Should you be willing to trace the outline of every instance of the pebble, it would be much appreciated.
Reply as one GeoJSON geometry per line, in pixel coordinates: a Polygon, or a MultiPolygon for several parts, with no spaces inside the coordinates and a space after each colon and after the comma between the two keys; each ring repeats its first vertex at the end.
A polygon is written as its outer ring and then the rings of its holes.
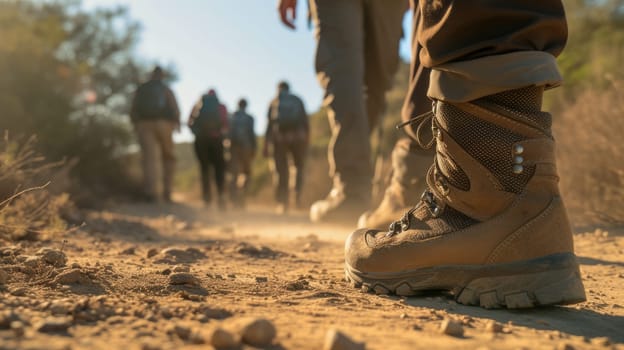
{"type": "Polygon", "coordinates": [[[121,255],[134,255],[136,250],[136,248],[134,247],[130,247],[123,250],[118,254],[121,255]]]}
{"type": "Polygon", "coordinates": [[[35,268],[39,266],[41,264],[42,260],[39,256],[26,256],[24,260],[22,262],[23,265],[31,268],[35,268]]]}
{"type": "Polygon", "coordinates": [[[266,277],[257,276],[256,278],[255,276],[255,281],[258,283],[264,283],[268,282],[268,278],[266,277]]]}
{"type": "Polygon", "coordinates": [[[441,333],[456,337],[460,337],[463,336],[464,331],[463,326],[459,323],[455,321],[448,319],[447,319],[442,322],[439,330],[440,332],[441,333]]]}
{"type": "Polygon", "coordinates": [[[570,344],[566,343],[560,343],[556,346],[556,350],[575,350],[575,347],[570,344]]]}
{"type": "Polygon", "coordinates": [[[172,334],[176,334],[180,339],[184,340],[188,340],[191,334],[191,330],[189,327],[180,325],[175,325],[168,333],[172,334]]]}
{"type": "Polygon", "coordinates": [[[598,337],[596,338],[592,338],[591,340],[591,344],[594,345],[606,347],[612,344],[609,338],[607,337],[598,337]]]}
{"type": "Polygon", "coordinates": [[[158,254],[158,250],[155,248],[150,248],[147,252],[146,257],[149,258],[150,258],[158,254]]]}
{"type": "Polygon", "coordinates": [[[59,274],[54,278],[53,283],[66,285],[73,284],[90,284],[91,282],[90,278],[84,273],[79,269],[73,269],[64,271],[59,274]]]}
{"type": "Polygon", "coordinates": [[[246,322],[241,330],[241,336],[243,343],[256,347],[263,348],[269,346],[272,342],[276,335],[276,330],[272,322],[263,318],[258,318],[254,319],[251,319],[246,322]]]}
{"type": "Polygon", "coordinates": [[[71,318],[64,318],[50,317],[52,318],[47,318],[43,320],[36,325],[35,324],[35,329],[39,332],[47,333],[66,332],[71,325],[71,318]]]}
{"type": "Polygon", "coordinates": [[[327,333],[325,339],[323,350],[365,350],[365,344],[355,342],[347,336],[341,332],[334,329],[330,329],[327,333]]]}
{"type": "Polygon", "coordinates": [[[24,287],[19,287],[12,289],[10,292],[11,295],[16,296],[23,296],[27,294],[27,289],[24,287]]]}
{"type": "Polygon", "coordinates": [[[11,327],[11,323],[15,321],[20,321],[20,319],[18,315],[11,311],[7,311],[7,312],[0,313],[0,329],[10,329],[11,327]]]}
{"type": "Polygon", "coordinates": [[[1,284],[5,284],[7,283],[9,278],[9,274],[5,271],[2,269],[0,269],[0,286],[1,284]]]}
{"type": "Polygon", "coordinates": [[[493,320],[490,320],[486,325],[486,331],[493,333],[498,333],[502,332],[503,328],[502,324],[499,323],[493,320]]]}
{"type": "Polygon", "coordinates": [[[216,349],[227,349],[238,348],[240,345],[240,338],[229,332],[221,328],[215,328],[212,332],[210,336],[210,344],[216,349]]]}
{"type": "Polygon", "coordinates": [[[25,328],[24,324],[20,321],[13,321],[12,323],[11,321],[10,327],[16,337],[20,338],[23,337],[23,336],[25,332],[25,328]]]}
{"type": "Polygon", "coordinates": [[[40,258],[45,262],[56,267],[61,267],[66,265],[67,259],[66,254],[59,250],[47,248],[41,248],[36,254],[42,257],[40,258]]]}
{"type": "Polygon", "coordinates": [[[178,265],[174,267],[172,271],[175,272],[190,272],[190,268],[191,267],[182,265],[178,265]]]}
{"type": "Polygon", "coordinates": [[[50,312],[54,315],[67,315],[69,312],[69,306],[67,303],[60,301],[55,301],[50,304],[49,308],[50,312]]]}
{"type": "Polygon", "coordinates": [[[189,273],[181,272],[177,272],[179,273],[174,273],[170,274],[168,278],[170,286],[171,285],[182,285],[199,286],[200,282],[198,278],[193,275],[189,273]]]}

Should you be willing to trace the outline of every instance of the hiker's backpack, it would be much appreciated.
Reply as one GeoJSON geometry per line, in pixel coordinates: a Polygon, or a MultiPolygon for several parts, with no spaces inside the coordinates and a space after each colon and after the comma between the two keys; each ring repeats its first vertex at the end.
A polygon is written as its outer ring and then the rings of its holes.
{"type": "Polygon", "coordinates": [[[297,97],[291,94],[283,93],[278,96],[274,101],[272,108],[271,119],[277,126],[278,130],[281,132],[295,130],[300,128],[305,124],[307,116],[306,115],[301,102],[297,97]]]}
{"type": "Polygon", "coordinates": [[[204,95],[201,102],[201,106],[199,109],[198,114],[193,124],[192,129],[195,135],[206,136],[218,136],[222,134],[223,122],[221,118],[219,99],[213,95],[204,95]]]}
{"type": "Polygon", "coordinates": [[[138,118],[142,120],[167,119],[171,117],[171,113],[167,99],[167,88],[161,81],[153,80],[144,84],[137,90],[137,94],[135,102],[138,118]]]}
{"type": "Polygon", "coordinates": [[[237,111],[234,115],[232,119],[230,136],[232,143],[238,146],[245,147],[251,147],[251,143],[249,129],[253,129],[252,119],[243,112],[237,111]]]}

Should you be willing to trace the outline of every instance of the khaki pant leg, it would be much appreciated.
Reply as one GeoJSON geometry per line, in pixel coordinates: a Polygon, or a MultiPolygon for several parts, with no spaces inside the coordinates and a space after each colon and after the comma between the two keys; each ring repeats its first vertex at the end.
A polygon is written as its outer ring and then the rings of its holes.
{"type": "Polygon", "coordinates": [[[163,195],[168,198],[171,194],[173,178],[175,170],[176,159],[175,155],[174,144],[172,135],[175,128],[174,124],[172,122],[164,120],[160,120],[156,122],[156,132],[162,157],[163,173],[163,195]]]}
{"type": "Polygon", "coordinates": [[[307,156],[308,144],[307,140],[303,139],[298,139],[293,142],[292,147],[293,162],[296,169],[295,188],[295,192],[297,200],[298,202],[301,197],[301,195],[303,188],[305,176],[305,165],[307,156]]]}
{"type": "Polygon", "coordinates": [[[544,86],[556,86],[561,80],[554,57],[558,56],[563,49],[567,40],[567,25],[563,6],[560,0],[527,1],[521,0],[488,0],[480,1],[478,6],[468,1],[455,1],[451,2],[439,1],[419,0],[421,15],[417,36],[423,48],[420,54],[420,59],[425,66],[433,68],[428,96],[447,101],[463,102],[504,91],[533,85],[544,86]]]}
{"type": "Polygon", "coordinates": [[[367,114],[371,131],[378,125],[380,119],[385,111],[386,105],[385,93],[392,87],[394,76],[398,67],[399,57],[399,43],[403,33],[402,26],[402,21],[408,7],[406,0],[372,0],[365,1],[364,26],[365,78],[367,114]]]}
{"type": "Polygon", "coordinates": [[[153,197],[157,197],[157,188],[156,184],[157,164],[158,140],[155,131],[155,126],[153,121],[140,121],[135,124],[135,126],[141,150],[141,161],[143,177],[144,193],[153,197]]]}
{"type": "Polygon", "coordinates": [[[311,0],[311,10],[315,26],[315,35],[317,43],[315,66],[319,82],[325,90],[324,104],[328,107],[328,112],[332,133],[328,154],[330,169],[330,176],[334,177],[334,181],[342,184],[347,197],[369,196],[372,176],[369,129],[364,97],[364,23],[363,0],[311,0]]]}
{"type": "Polygon", "coordinates": [[[283,142],[274,142],[273,153],[275,172],[277,179],[277,185],[275,197],[277,202],[284,204],[288,204],[289,180],[288,149],[288,145],[283,142]]]}

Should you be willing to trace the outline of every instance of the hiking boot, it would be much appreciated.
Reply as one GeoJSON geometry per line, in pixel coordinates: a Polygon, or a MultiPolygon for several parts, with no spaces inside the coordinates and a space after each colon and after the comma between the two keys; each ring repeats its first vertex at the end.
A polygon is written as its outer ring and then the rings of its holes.
{"type": "Polygon", "coordinates": [[[367,196],[370,192],[370,188],[366,191],[354,192],[354,194],[347,196],[344,190],[344,185],[339,181],[334,181],[334,186],[326,198],[313,203],[310,208],[310,220],[313,222],[329,222],[353,224],[361,213],[368,207],[370,198],[367,196]]]}
{"type": "Polygon", "coordinates": [[[417,198],[422,193],[426,186],[425,175],[433,157],[433,152],[420,150],[416,151],[416,145],[412,145],[413,141],[409,139],[400,139],[396,144],[392,153],[392,174],[390,182],[378,207],[373,210],[369,210],[365,212],[360,216],[357,224],[358,228],[369,228],[386,229],[395,220],[410,208],[414,198],[417,198]]]}
{"type": "MultiPolygon", "coordinates": [[[[559,193],[550,115],[541,111],[542,87],[530,87],[500,93],[466,103],[436,102],[430,115],[436,141],[436,156],[427,176],[428,188],[417,205],[392,224],[389,231],[362,229],[352,233],[346,242],[346,277],[354,286],[372,290],[381,294],[413,295],[422,290],[448,290],[459,303],[490,308],[525,308],[543,305],[578,303],[586,299],[576,257],[573,252],[573,239],[565,208],[559,193]]],[[[422,122],[428,121],[425,115],[422,122]]]]}

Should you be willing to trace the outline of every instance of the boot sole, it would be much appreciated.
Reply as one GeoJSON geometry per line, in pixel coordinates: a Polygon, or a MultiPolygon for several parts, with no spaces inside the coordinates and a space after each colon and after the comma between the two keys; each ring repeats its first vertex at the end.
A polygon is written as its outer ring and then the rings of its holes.
{"type": "Polygon", "coordinates": [[[394,273],[367,273],[358,271],[347,264],[345,268],[346,279],[356,288],[381,294],[393,294],[403,296],[412,296],[424,291],[449,291],[459,303],[467,305],[479,305],[485,308],[504,308],[515,309],[551,305],[561,305],[578,303],[587,300],[580,275],[579,266],[575,255],[571,253],[561,253],[534,259],[504,264],[486,265],[451,265],[432,267],[394,273]]]}

